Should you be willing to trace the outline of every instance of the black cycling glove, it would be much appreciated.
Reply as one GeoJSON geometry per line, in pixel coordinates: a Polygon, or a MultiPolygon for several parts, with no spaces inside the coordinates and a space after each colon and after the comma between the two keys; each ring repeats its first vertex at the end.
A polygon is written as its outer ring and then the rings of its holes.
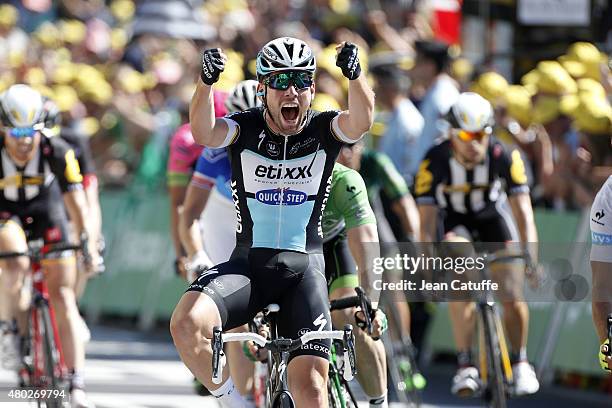
{"type": "Polygon", "coordinates": [[[358,47],[354,44],[346,42],[337,57],[336,66],[340,67],[344,76],[351,80],[357,79],[361,73],[361,69],[358,54],[358,47]]]}
{"type": "Polygon", "coordinates": [[[202,57],[202,63],[201,78],[204,83],[210,86],[211,85],[218,81],[220,73],[224,70],[225,66],[225,62],[221,55],[221,48],[212,48],[204,51],[202,57]]]}

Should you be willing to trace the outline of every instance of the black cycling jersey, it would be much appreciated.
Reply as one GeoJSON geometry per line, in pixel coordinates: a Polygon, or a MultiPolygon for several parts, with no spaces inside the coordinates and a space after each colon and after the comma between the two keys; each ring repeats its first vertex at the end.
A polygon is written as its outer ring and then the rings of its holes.
{"type": "Polygon", "coordinates": [[[321,222],[324,205],[329,197],[333,166],[343,142],[353,142],[341,134],[337,124],[338,111],[323,112],[309,111],[302,131],[296,135],[282,136],[273,133],[266,124],[261,107],[232,114],[224,118],[230,127],[223,146],[227,146],[232,167],[231,190],[237,213],[237,246],[283,249],[304,252],[322,252],[322,233],[321,222]]]}
{"type": "Polygon", "coordinates": [[[95,164],[87,136],[77,132],[73,129],[69,127],[62,127],[59,136],[68,143],[75,153],[82,175],[96,174],[95,164]]]}
{"type": "Polygon", "coordinates": [[[418,204],[434,204],[444,209],[450,214],[473,214],[482,212],[495,206],[496,203],[506,201],[506,192],[511,195],[525,192],[529,192],[528,181],[523,160],[518,150],[508,151],[495,138],[491,137],[485,161],[469,170],[459,163],[453,155],[450,141],[446,140],[431,148],[420,165],[414,184],[415,199],[418,204]]]}
{"type": "MultiPolygon", "coordinates": [[[[232,169],[231,190],[237,213],[237,244],[230,260],[211,268],[190,285],[188,291],[204,292],[213,299],[220,312],[224,329],[235,327],[248,321],[267,304],[274,302],[281,306],[278,323],[279,334],[285,337],[296,338],[309,330],[329,330],[331,325],[322,249],[323,233],[321,223],[326,202],[329,198],[334,164],[343,142],[352,142],[342,134],[337,123],[338,112],[308,112],[305,126],[300,133],[290,136],[275,135],[266,125],[262,110],[258,108],[230,115],[224,118],[229,127],[223,146],[227,146],[232,169]]],[[[308,354],[327,359],[331,342],[327,339],[309,343],[290,355],[308,354]]]]}
{"type": "Polygon", "coordinates": [[[19,221],[29,239],[45,238],[46,241],[53,242],[67,240],[67,222],[62,199],[62,193],[82,188],[82,178],[74,152],[65,141],[55,138],[48,139],[42,135],[40,145],[33,159],[28,162],[24,167],[17,166],[10,157],[4,146],[4,140],[0,138],[0,220],[14,219],[19,221]]]}

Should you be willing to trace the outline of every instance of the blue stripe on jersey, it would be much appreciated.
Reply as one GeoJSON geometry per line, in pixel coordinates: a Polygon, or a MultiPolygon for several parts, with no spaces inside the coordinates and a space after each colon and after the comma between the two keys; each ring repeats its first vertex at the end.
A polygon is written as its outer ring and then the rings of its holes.
{"type": "Polygon", "coordinates": [[[292,206],[288,205],[278,206],[271,206],[254,199],[250,198],[246,201],[252,217],[258,221],[253,223],[252,236],[252,247],[269,248],[279,248],[304,252],[306,247],[306,228],[314,207],[314,201],[308,201],[298,205],[292,206]],[[291,222],[280,223],[278,219],[291,220],[291,222]],[[278,215],[282,212],[282,216],[278,215]]]}
{"type": "Polygon", "coordinates": [[[231,176],[231,168],[227,152],[225,148],[216,149],[204,148],[196,164],[195,172],[199,173],[210,179],[214,179],[216,188],[221,194],[224,197],[231,201],[231,190],[230,186],[231,176]]]}

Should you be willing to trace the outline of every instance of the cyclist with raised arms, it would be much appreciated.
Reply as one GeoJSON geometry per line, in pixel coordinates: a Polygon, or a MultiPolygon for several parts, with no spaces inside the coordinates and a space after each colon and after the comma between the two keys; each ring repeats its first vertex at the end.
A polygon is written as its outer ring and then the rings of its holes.
{"type": "MultiPolygon", "coordinates": [[[[83,191],[81,172],[73,150],[60,138],[47,138],[41,134],[45,120],[42,95],[26,85],[18,84],[10,87],[0,98],[0,115],[3,127],[3,133],[0,151],[0,252],[21,252],[27,250],[27,241],[43,239],[47,244],[69,241],[68,226],[64,204],[79,236],[91,236],[91,228],[88,221],[86,196],[83,191]]],[[[66,365],[70,372],[71,407],[92,407],[85,394],[82,373],[85,357],[84,344],[78,333],[79,314],[74,291],[74,282],[76,278],[76,262],[72,251],[67,251],[52,259],[44,260],[42,264],[49,291],[50,300],[55,312],[66,365]]],[[[1,296],[8,299],[11,306],[10,317],[17,317],[19,332],[23,335],[26,331],[25,310],[27,303],[23,299],[22,284],[29,269],[28,258],[20,257],[1,262],[2,275],[1,296]]],[[[95,242],[88,241],[89,260],[85,266],[91,272],[100,263],[95,242]]]]}
{"type": "MultiPolygon", "coordinates": [[[[520,242],[529,251],[533,261],[537,260],[537,244],[538,240],[524,164],[518,150],[509,151],[492,136],[493,111],[489,102],[477,94],[468,92],[461,94],[446,116],[448,127],[448,138],[431,148],[420,165],[414,184],[415,196],[421,219],[421,243],[439,241],[438,231],[443,233],[443,240],[451,240],[466,230],[472,240],[495,245],[495,250],[502,250],[511,244],[520,242]],[[438,211],[441,211],[441,225],[438,221],[438,211]],[[507,201],[510,207],[512,214],[507,207],[507,201]]],[[[493,280],[500,282],[505,295],[501,300],[504,310],[504,322],[511,347],[514,379],[514,394],[521,395],[536,393],[540,386],[532,366],[528,363],[526,350],[529,313],[527,304],[521,300],[524,276],[524,271],[511,263],[506,263],[491,271],[493,280]]],[[[449,302],[449,310],[458,353],[457,357],[459,367],[451,388],[453,393],[463,396],[472,395],[478,391],[480,384],[477,370],[471,357],[472,336],[475,331],[475,304],[471,302],[449,302]]]]}
{"type": "MultiPolygon", "coordinates": [[[[193,134],[196,142],[212,147],[228,147],[232,168],[232,195],[236,209],[236,247],[229,261],[213,267],[194,281],[177,305],[171,320],[171,331],[182,361],[224,406],[242,406],[245,402],[234,389],[233,381],[225,374],[220,387],[211,382],[211,340],[213,326],[221,326],[226,330],[245,324],[266,305],[273,302],[281,305],[278,320],[279,336],[296,339],[302,330],[329,330],[331,326],[322,251],[322,213],[329,194],[333,165],[343,143],[355,143],[372,125],[374,96],[361,72],[357,47],[349,43],[339,44],[336,64],[349,80],[348,111],[315,112],[309,109],[314,93],[315,59],[311,48],[301,40],[283,36],[267,43],[257,57],[257,71],[264,108],[239,112],[215,121],[212,100],[212,84],[217,81],[227,58],[220,49],[204,50],[201,77],[192,101],[190,116],[193,134]]],[[[330,341],[317,341],[293,353],[287,368],[290,390],[298,407],[327,407],[326,386],[330,341]]]]}
{"type": "MultiPolygon", "coordinates": [[[[322,220],[324,243],[325,268],[330,300],[355,295],[354,288],[359,285],[370,288],[366,274],[360,283],[358,271],[367,271],[368,263],[364,254],[371,252],[371,246],[377,246],[378,238],[374,213],[371,209],[365,184],[358,172],[336,163],[333,170],[330,194],[322,220]]],[[[180,230],[183,245],[190,256],[191,267],[207,266],[212,262],[229,259],[228,247],[233,248],[235,237],[227,235],[235,230],[235,216],[229,185],[231,178],[230,164],[224,149],[206,149],[202,153],[188,189],[180,222],[180,230]],[[203,229],[201,238],[197,218],[201,212],[203,229]],[[220,218],[224,220],[234,222],[219,222],[220,218]]],[[[387,407],[385,351],[382,343],[370,339],[364,331],[356,331],[357,376],[373,407],[387,407]]],[[[227,346],[238,345],[238,350],[229,350],[230,370],[239,392],[245,396],[250,394],[249,386],[254,366],[231,352],[243,353],[238,343],[231,343],[227,346]]],[[[246,106],[245,98],[253,106],[261,105],[256,101],[252,81],[247,80],[239,84],[226,101],[226,105],[246,106]]],[[[334,327],[342,327],[346,324],[354,324],[354,308],[331,313],[334,327]]],[[[236,110],[228,106],[229,111],[236,110]]],[[[382,314],[383,324],[386,318],[382,314]]]]}

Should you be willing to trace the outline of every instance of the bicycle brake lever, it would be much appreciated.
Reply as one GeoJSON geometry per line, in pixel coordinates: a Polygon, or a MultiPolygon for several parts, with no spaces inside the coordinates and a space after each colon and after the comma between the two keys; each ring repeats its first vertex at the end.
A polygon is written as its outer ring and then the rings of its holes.
{"type": "Polygon", "coordinates": [[[223,360],[223,351],[222,332],[220,327],[214,327],[213,330],[212,349],[213,353],[212,360],[212,382],[215,384],[220,384],[222,380],[222,372],[224,363],[223,360]]]}
{"type": "Polygon", "coordinates": [[[352,326],[348,324],[344,326],[343,342],[344,344],[343,356],[344,362],[344,369],[343,378],[347,381],[351,381],[356,373],[356,360],[354,344],[354,337],[352,331],[352,326]]]}
{"type": "Polygon", "coordinates": [[[364,315],[368,335],[371,335],[373,330],[372,325],[372,320],[370,314],[372,308],[369,300],[364,290],[360,287],[356,287],[355,290],[360,300],[360,306],[364,315]]]}

